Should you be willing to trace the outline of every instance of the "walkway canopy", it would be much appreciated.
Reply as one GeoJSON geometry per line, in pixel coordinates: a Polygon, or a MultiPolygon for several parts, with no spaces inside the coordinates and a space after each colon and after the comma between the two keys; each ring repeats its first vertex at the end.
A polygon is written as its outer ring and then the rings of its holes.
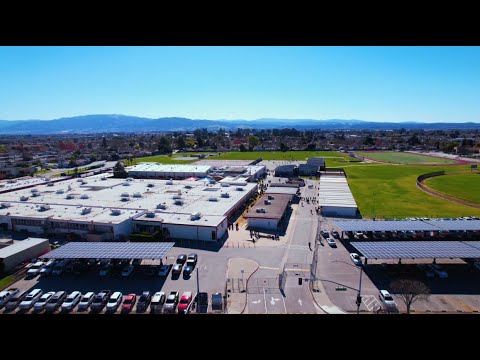
{"type": "Polygon", "coordinates": [[[174,245],[174,242],[157,242],[153,243],[149,242],[70,242],[50,252],[42,255],[42,258],[53,259],[153,259],[163,259],[174,245]]]}
{"type": "Polygon", "coordinates": [[[368,259],[419,259],[442,258],[480,258],[480,241],[385,241],[383,242],[351,242],[350,244],[358,251],[368,259]]]}

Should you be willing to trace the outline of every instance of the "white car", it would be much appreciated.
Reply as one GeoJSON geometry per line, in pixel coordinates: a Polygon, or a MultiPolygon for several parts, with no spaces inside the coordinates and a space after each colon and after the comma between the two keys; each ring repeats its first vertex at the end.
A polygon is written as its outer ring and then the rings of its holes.
{"type": "Polygon", "coordinates": [[[78,308],[79,311],[87,311],[94,299],[96,294],[93,292],[87,292],[82,298],[79,303],[78,308]]]}
{"type": "Polygon", "coordinates": [[[42,295],[34,305],[33,308],[35,312],[40,312],[44,310],[48,302],[53,296],[56,293],[53,291],[49,292],[48,292],[42,295]]]}
{"type": "Polygon", "coordinates": [[[80,301],[82,297],[82,295],[80,291],[74,291],[68,295],[64,302],[61,306],[61,311],[66,312],[73,310],[75,307],[80,301]]]}
{"type": "Polygon", "coordinates": [[[121,276],[124,277],[128,277],[133,273],[134,267],[133,265],[129,265],[125,267],[122,271],[121,276]]]}
{"type": "Polygon", "coordinates": [[[336,247],[336,242],[334,238],[329,237],[326,241],[327,241],[328,245],[332,247],[336,247]]]}
{"type": "Polygon", "coordinates": [[[435,274],[441,279],[448,278],[448,274],[440,265],[436,264],[430,264],[430,267],[435,274]]]}
{"type": "Polygon", "coordinates": [[[19,309],[24,311],[30,309],[38,299],[42,296],[43,292],[41,289],[35,289],[30,292],[20,304],[19,309]]]}
{"type": "Polygon", "coordinates": [[[39,273],[41,276],[45,276],[49,275],[52,271],[56,263],[55,260],[49,260],[45,265],[40,271],[39,273]]]}
{"type": "Polygon", "coordinates": [[[106,306],[106,312],[115,312],[118,308],[118,306],[122,303],[123,299],[123,294],[120,292],[114,292],[109,299],[106,306]]]}
{"type": "Polygon", "coordinates": [[[379,294],[379,298],[383,304],[384,304],[387,309],[388,310],[392,310],[396,309],[396,303],[395,303],[393,298],[390,293],[386,290],[380,290],[379,294]]]}
{"type": "Polygon", "coordinates": [[[163,306],[165,302],[166,297],[165,292],[156,292],[153,296],[151,301],[150,308],[151,312],[154,313],[159,313],[163,306]]]}
{"type": "Polygon", "coordinates": [[[350,257],[352,261],[355,265],[360,266],[362,265],[362,261],[360,257],[357,253],[350,253],[350,257]]]}
{"type": "Polygon", "coordinates": [[[39,274],[41,270],[45,265],[45,263],[39,261],[32,265],[27,272],[27,276],[29,276],[33,277],[39,275],[39,274]]]}

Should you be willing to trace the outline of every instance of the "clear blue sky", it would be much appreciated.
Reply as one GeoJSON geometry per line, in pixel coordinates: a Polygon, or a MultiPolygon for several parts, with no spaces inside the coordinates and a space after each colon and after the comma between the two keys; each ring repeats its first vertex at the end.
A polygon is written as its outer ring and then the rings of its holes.
{"type": "Polygon", "coordinates": [[[0,119],[50,119],[69,116],[92,114],[120,114],[150,117],[178,116],[199,119],[246,119],[267,118],[359,119],[375,121],[480,122],[480,47],[0,47],[0,119]]]}

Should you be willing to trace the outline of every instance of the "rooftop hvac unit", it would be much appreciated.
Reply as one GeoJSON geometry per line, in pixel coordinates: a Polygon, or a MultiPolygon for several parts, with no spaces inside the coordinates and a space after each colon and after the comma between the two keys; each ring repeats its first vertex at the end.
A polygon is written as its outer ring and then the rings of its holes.
{"type": "Polygon", "coordinates": [[[219,200],[219,199],[215,197],[211,197],[207,200],[213,202],[218,202],[219,200]]]}
{"type": "Polygon", "coordinates": [[[230,187],[230,184],[226,183],[221,183],[221,186],[224,187],[230,187]]]}
{"type": "Polygon", "coordinates": [[[147,218],[153,218],[157,215],[153,212],[147,212],[146,215],[147,218]]]}
{"type": "Polygon", "coordinates": [[[271,205],[271,201],[269,200],[264,200],[264,204],[267,205],[271,205]]]}
{"type": "Polygon", "coordinates": [[[190,217],[191,220],[197,220],[201,218],[201,213],[199,212],[195,212],[197,213],[192,213],[190,217]]]}
{"type": "Polygon", "coordinates": [[[230,197],[229,193],[223,193],[222,192],[221,197],[225,198],[229,198],[230,197]]]}
{"type": "Polygon", "coordinates": [[[181,196],[179,195],[173,195],[173,199],[181,199],[181,196]]]}
{"type": "Polygon", "coordinates": [[[163,210],[167,208],[167,205],[165,204],[159,204],[155,207],[158,209],[162,209],[163,210]]]}
{"type": "Polygon", "coordinates": [[[255,210],[257,211],[255,212],[260,213],[266,213],[266,210],[263,208],[259,208],[255,210]]]}
{"type": "Polygon", "coordinates": [[[11,206],[11,204],[7,202],[4,202],[0,204],[1,208],[7,208],[11,206]]]}
{"type": "Polygon", "coordinates": [[[166,185],[173,185],[173,181],[171,179],[166,181],[166,185]]]}
{"type": "Polygon", "coordinates": [[[147,186],[148,187],[150,188],[155,186],[154,185],[153,183],[149,183],[147,186]]]}
{"type": "Polygon", "coordinates": [[[51,206],[44,204],[42,204],[41,206],[40,204],[39,211],[45,211],[51,208],[49,207],[51,206]]]}
{"type": "Polygon", "coordinates": [[[41,195],[40,193],[36,192],[32,193],[33,198],[34,197],[37,197],[41,195]]]}
{"type": "Polygon", "coordinates": [[[112,209],[111,211],[111,215],[119,215],[121,214],[121,210],[117,209],[112,209]]]}
{"type": "Polygon", "coordinates": [[[80,179],[80,178],[75,181],[79,182],[83,182],[83,179],[80,179]]]}
{"type": "Polygon", "coordinates": [[[105,177],[101,177],[101,180],[107,180],[107,178],[105,177]]]}
{"type": "Polygon", "coordinates": [[[19,199],[22,201],[27,201],[29,198],[30,197],[24,196],[23,196],[19,199]]]}
{"type": "Polygon", "coordinates": [[[137,198],[141,198],[142,196],[140,192],[135,192],[134,194],[133,192],[133,197],[137,198]]]}
{"type": "Polygon", "coordinates": [[[236,190],[239,191],[244,191],[244,188],[240,187],[237,187],[236,190]]]}
{"type": "Polygon", "coordinates": [[[76,196],[72,194],[68,194],[66,197],[66,199],[74,199],[75,197],[76,196]]]}
{"type": "Polygon", "coordinates": [[[179,200],[175,200],[174,204],[177,205],[183,205],[183,200],[177,199],[179,200]]]}
{"type": "Polygon", "coordinates": [[[185,185],[186,190],[187,189],[191,189],[193,187],[190,185],[185,185]]]}
{"type": "Polygon", "coordinates": [[[81,212],[82,216],[83,215],[87,214],[91,212],[91,208],[83,208],[81,212]]]}
{"type": "Polygon", "coordinates": [[[121,197],[128,198],[129,197],[129,193],[125,192],[121,194],[121,197]]]}
{"type": "Polygon", "coordinates": [[[275,199],[274,196],[270,195],[268,195],[268,199],[270,200],[274,200],[275,199]]]}
{"type": "Polygon", "coordinates": [[[64,192],[64,190],[62,189],[60,189],[56,191],[56,194],[63,194],[64,192]]]}
{"type": "Polygon", "coordinates": [[[130,182],[134,180],[132,177],[128,177],[127,179],[126,177],[126,181],[130,182]]]}
{"type": "Polygon", "coordinates": [[[34,188],[35,189],[31,189],[31,193],[38,193],[38,189],[34,188]]]}
{"type": "Polygon", "coordinates": [[[80,198],[83,199],[88,199],[89,197],[90,196],[86,194],[82,194],[80,198]]]}
{"type": "Polygon", "coordinates": [[[124,186],[130,186],[130,183],[129,182],[125,182],[121,184],[124,186]]]}
{"type": "Polygon", "coordinates": [[[51,187],[54,186],[54,183],[50,182],[46,184],[48,185],[47,186],[51,187]]]}
{"type": "Polygon", "coordinates": [[[81,184],[83,185],[84,184],[88,184],[88,182],[84,180],[83,180],[81,184]]]}

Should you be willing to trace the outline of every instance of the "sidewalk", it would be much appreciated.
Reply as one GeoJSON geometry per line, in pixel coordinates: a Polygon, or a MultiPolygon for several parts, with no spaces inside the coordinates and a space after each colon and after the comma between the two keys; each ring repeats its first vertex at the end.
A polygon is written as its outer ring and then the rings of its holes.
{"type": "MultiPolygon", "coordinates": [[[[227,279],[239,279],[243,278],[246,285],[250,276],[259,268],[259,264],[252,260],[244,258],[230,258],[228,262],[226,276],[227,279]],[[242,270],[244,271],[242,275],[242,270]]],[[[228,299],[227,314],[235,314],[248,313],[243,310],[247,310],[247,293],[246,291],[242,293],[228,293],[228,299]]]]}

